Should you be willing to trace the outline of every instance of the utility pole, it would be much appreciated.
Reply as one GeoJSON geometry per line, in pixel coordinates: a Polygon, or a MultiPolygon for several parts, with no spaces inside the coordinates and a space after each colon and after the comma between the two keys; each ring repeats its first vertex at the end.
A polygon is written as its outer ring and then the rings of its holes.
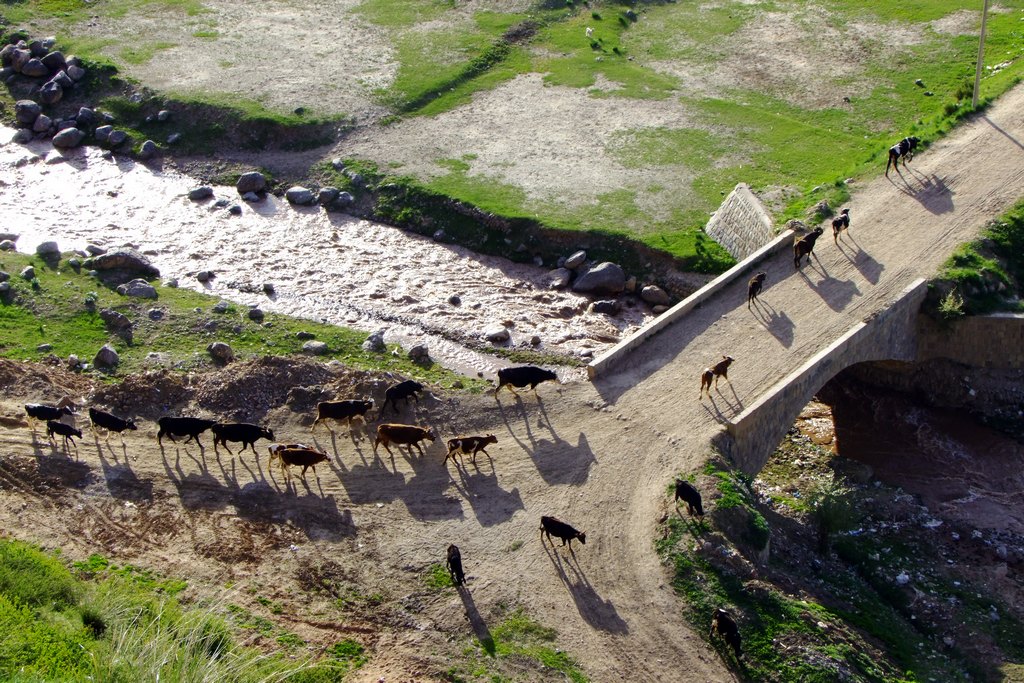
{"type": "Polygon", "coordinates": [[[978,54],[972,101],[972,108],[977,108],[978,104],[981,74],[983,67],[983,52],[986,28],[987,17],[987,13],[989,5],[989,0],[984,0],[983,14],[981,25],[978,54]]]}

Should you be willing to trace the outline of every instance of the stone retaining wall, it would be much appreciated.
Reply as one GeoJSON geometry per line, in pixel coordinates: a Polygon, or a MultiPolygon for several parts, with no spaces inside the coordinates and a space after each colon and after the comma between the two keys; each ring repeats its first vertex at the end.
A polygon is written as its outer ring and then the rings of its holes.
{"type": "Polygon", "coordinates": [[[774,229],[771,217],[745,183],[740,183],[734,189],[707,223],[704,231],[717,241],[737,260],[743,260],[773,240],[774,229]]]}
{"type": "Polygon", "coordinates": [[[1024,314],[995,314],[984,316],[972,316],[960,319],[946,327],[922,315],[918,321],[918,349],[917,360],[947,359],[978,368],[1024,370],[1024,314]]]}

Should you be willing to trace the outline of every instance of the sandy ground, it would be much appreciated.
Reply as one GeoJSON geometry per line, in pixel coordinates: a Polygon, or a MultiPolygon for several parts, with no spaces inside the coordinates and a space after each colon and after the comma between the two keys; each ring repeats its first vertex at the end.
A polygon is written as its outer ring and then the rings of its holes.
{"type": "MultiPolygon", "coordinates": [[[[442,439],[459,432],[492,430],[500,440],[487,459],[459,470],[442,466],[443,446],[435,442],[424,456],[375,457],[365,438],[317,439],[334,457],[330,467],[284,494],[278,479],[250,460],[219,461],[193,447],[157,449],[150,427],[128,437],[127,464],[87,441],[80,447],[81,463],[70,468],[15,419],[23,397],[8,393],[1,442],[6,470],[0,526],[79,556],[97,550],[185,576],[280,585],[307,555],[329,558],[405,596],[415,568],[439,561],[448,542],[460,544],[471,581],[461,599],[450,593],[424,602],[404,625],[383,627],[365,638],[375,639],[374,657],[356,680],[422,680],[443,665],[440,642],[484,633],[494,604],[521,604],[541,622],[558,627],[561,646],[576,657],[594,681],[641,680],[733,680],[733,676],[681,619],[680,606],[652,547],[657,521],[669,509],[664,490],[673,473],[698,469],[720,424],[919,277],[931,276],[951,251],[1016,202],[1024,189],[1024,87],[1017,86],[981,117],[917,157],[903,174],[868,182],[850,202],[852,229],[838,246],[820,242],[816,259],[798,274],[786,252],[764,264],[768,283],[757,312],[745,308],[745,282],[739,282],[640,349],[631,362],[600,382],[541,386],[539,396],[440,398],[406,410],[403,419],[437,426],[442,439]],[[553,514],[588,532],[588,543],[573,554],[539,543],[537,525],[541,514],[553,514]],[[730,384],[703,402],[696,398],[698,371],[722,352],[736,357],[730,384]],[[120,484],[144,493],[127,502],[116,493],[120,484]],[[65,498],[53,495],[63,479],[72,481],[65,498]]],[[[269,415],[282,440],[309,438],[307,418],[280,406],[269,415]]],[[[45,396],[61,392],[40,381],[21,384],[45,396]]],[[[299,604],[294,587],[280,591],[299,604]]]]}

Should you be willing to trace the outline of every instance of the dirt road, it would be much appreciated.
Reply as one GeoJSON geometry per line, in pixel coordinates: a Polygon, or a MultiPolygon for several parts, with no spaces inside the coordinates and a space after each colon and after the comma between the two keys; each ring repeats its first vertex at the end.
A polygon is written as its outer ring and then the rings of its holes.
{"type": "MultiPolygon", "coordinates": [[[[79,464],[69,463],[17,423],[18,401],[60,393],[42,376],[8,380],[0,447],[0,526],[18,535],[65,548],[72,556],[98,552],[213,586],[233,581],[267,590],[299,633],[308,634],[330,618],[304,612],[308,603],[291,578],[309,559],[330,560],[388,595],[415,595],[415,572],[443,559],[448,542],[460,545],[470,582],[465,603],[452,592],[425,599],[400,622],[390,622],[363,633],[374,654],[355,680],[424,680],[443,668],[469,634],[486,636],[496,604],[523,605],[537,620],[560,630],[559,645],[577,658],[593,681],[734,680],[715,654],[686,625],[653,546],[656,522],[668,505],[664,491],[674,473],[699,469],[718,424],[714,408],[730,416],[919,277],[932,275],[956,245],[976,235],[986,221],[1005,212],[1024,192],[1024,86],[1018,86],[980,118],[917,157],[903,174],[878,178],[859,189],[849,204],[852,226],[842,247],[820,240],[815,261],[798,274],[786,252],[764,264],[768,277],[762,300],[775,313],[759,316],[747,310],[741,281],[639,350],[634,360],[598,384],[541,385],[539,401],[530,394],[433,399],[407,409],[402,420],[434,425],[441,437],[422,458],[374,453],[363,432],[318,440],[336,458],[319,476],[284,493],[280,474],[259,463],[189,446],[159,451],[148,427],[129,437],[126,450],[85,439],[79,464]],[[500,441],[473,468],[442,467],[442,440],[456,433],[493,431],[500,441]],[[541,514],[554,514],[587,532],[587,544],[571,555],[540,543],[537,527],[541,514]],[[697,401],[698,371],[723,352],[735,357],[731,380],[712,401],[697,401]]],[[[308,416],[281,406],[267,413],[280,440],[309,439],[308,416]]]]}

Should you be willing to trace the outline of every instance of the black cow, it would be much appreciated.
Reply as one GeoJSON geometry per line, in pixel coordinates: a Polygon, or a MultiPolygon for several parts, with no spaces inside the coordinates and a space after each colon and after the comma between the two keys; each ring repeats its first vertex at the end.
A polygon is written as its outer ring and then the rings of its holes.
{"type": "Polygon", "coordinates": [[[753,300],[756,300],[762,290],[766,276],[766,272],[759,272],[748,281],[748,295],[747,300],[749,309],[753,300]]]}
{"type": "Polygon", "coordinates": [[[52,420],[46,422],[47,428],[47,435],[49,440],[56,442],[53,438],[54,434],[58,434],[63,437],[65,450],[67,451],[69,439],[72,446],[77,450],[77,446],[74,441],[74,437],[82,438],[82,431],[64,423],[52,420]]]}
{"type": "Polygon", "coordinates": [[[737,661],[741,656],[741,637],[736,622],[728,612],[721,608],[717,608],[714,613],[712,619],[709,637],[713,635],[717,632],[727,644],[733,648],[737,661]]]}
{"type": "Polygon", "coordinates": [[[157,435],[158,441],[162,448],[162,438],[166,435],[175,443],[175,436],[188,436],[184,443],[194,440],[202,449],[202,445],[198,438],[199,434],[211,428],[216,424],[216,420],[188,417],[168,417],[161,417],[158,421],[159,430],[157,435]]]}
{"type": "MultiPolygon", "coordinates": [[[[353,400],[325,401],[317,404],[317,416],[312,425],[310,431],[312,432],[316,425],[322,421],[333,420],[339,421],[348,420],[350,428],[353,417],[363,417],[365,423],[365,414],[375,403],[371,400],[353,400]]],[[[329,423],[327,428],[332,431],[329,423]]]]}
{"type": "Polygon", "coordinates": [[[557,373],[535,366],[521,366],[510,368],[503,368],[498,370],[498,384],[494,393],[496,399],[501,388],[507,385],[512,393],[517,395],[513,387],[523,388],[528,385],[536,392],[537,385],[545,381],[557,381],[557,373]]]}
{"type": "Polygon", "coordinates": [[[30,403],[24,405],[25,410],[30,420],[30,425],[35,431],[35,421],[45,422],[50,421],[59,421],[63,415],[72,415],[73,411],[68,406],[57,407],[44,404],[38,404],[30,403]]]}
{"type": "Polygon", "coordinates": [[[908,161],[913,160],[914,151],[921,140],[914,136],[910,136],[903,139],[898,143],[890,148],[888,152],[888,158],[885,176],[888,177],[888,173],[891,166],[897,170],[897,173],[901,174],[899,167],[899,160],[902,156],[904,168],[908,161]]]}
{"type": "Polygon", "coordinates": [[[692,516],[704,516],[704,511],[702,505],[702,500],[700,492],[692,485],[688,482],[681,479],[676,479],[675,486],[675,501],[677,505],[681,499],[688,505],[688,513],[692,516]]]}
{"type": "Polygon", "coordinates": [[[233,455],[226,442],[239,442],[243,444],[240,453],[248,447],[252,449],[254,453],[258,455],[254,446],[255,441],[261,438],[273,441],[275,437],[272,430],[266,427],[248,423],[216,423],[211,426],[214,436],[214,446],[216,451],[218,444],[223,444],[228,452],[233,455]]]}
{"type": "Polygon", "coordinates": [[[449,570],[453,583],[457,586],[461,586],[465,584],[465,577],[461,559],[461,554],[459,548],[453,544],[450,544],[447,549],[447,554],[446,565],[449,570]]]}
{"type": "Polygon", "coordinates": [[[123,431],[128,430],[137,430],[137,426],[133,419],[123,419],[111,414],[93,407],[89,407],[89,414],[93,432],[98,428],[107,430],[107,441],[111,432],[115,432],[121,435],[123,443],[123,431]]]}
{"type": "Polygon", "coordinates": [[[546,535],[549,542],[551,541],[551,536],[553,535],[561,539],[563,547],[568,543],[571,552],[572,550],[571,541],[576,538],[584,545],[586,541],[586,533],[578,531],[570,525],[550,516],[542,516],[540,530],[542,538],[546,535]]]}
{"type": "Polygon", "coordinates": [[[406,380],[398,384],[388,388],[385,392],[385,396],[377,420],[381,419],[388,404],[390,403],[395,413],[399,412],[395,402],[400,399],[405,399],[406,405],[408,405],[408,400],[411,396],[418,403],[417,393],[423,390],[423,385],[413,380],[406,380]]]}
{"type": "Polygon", "coordinates": [[[824,231],[819,227],[796,240],[794,243],[794,262],[796,270],[800,268],[803,257],[807,256],[809,262],[816,240],[824,231]]]}

